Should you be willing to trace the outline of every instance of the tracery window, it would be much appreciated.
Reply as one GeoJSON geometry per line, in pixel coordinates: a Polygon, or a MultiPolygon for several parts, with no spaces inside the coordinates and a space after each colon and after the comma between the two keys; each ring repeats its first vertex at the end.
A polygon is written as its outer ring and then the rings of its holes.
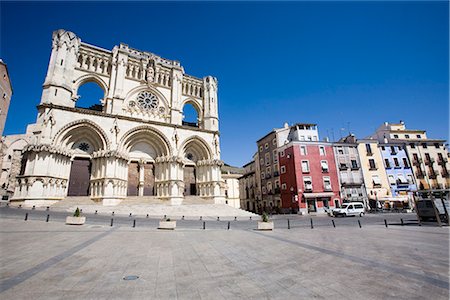
{"type": "Polygon", "coordinates": [[[158,99],[155,95],[150,92],[146,91],[144,91],[140,93],[137,98],[137,105],[143,109],[148,110],[154,109],[158,107],[158,99]]]}

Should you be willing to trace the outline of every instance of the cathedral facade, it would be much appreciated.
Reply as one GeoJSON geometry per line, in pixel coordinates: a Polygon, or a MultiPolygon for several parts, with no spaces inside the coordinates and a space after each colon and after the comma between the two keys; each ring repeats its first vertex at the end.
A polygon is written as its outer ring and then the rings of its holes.
{"type": "Polygon", "coordinates": [[[224,203],[224,193],[222,184],[218,118],[217,79],[211,76],[197,78],[186,74],[179,61],[169,60],[149,52],[139,51],[123,43],[109,51],[83,42],[74,33],[61,29],[53,33],[51,56],[44,85],[36,123],[28,126],[27,133],[31,142],[22,150],[23,157],[12,200],[25,201],[29,203],[51,204],[68,196],[87,196],[106,205],[113,205],[132,197],[152,196],[174,205],[181,204],[185,196],[195,196],[209,202],[224,203]],[[89,82],[95,82],[105,94],[100,103],[88,109],[76,107],[79,87],[89,82]],[[191,104],[198,113],[197,122],[183,122],[183,106],[191,104]]]}

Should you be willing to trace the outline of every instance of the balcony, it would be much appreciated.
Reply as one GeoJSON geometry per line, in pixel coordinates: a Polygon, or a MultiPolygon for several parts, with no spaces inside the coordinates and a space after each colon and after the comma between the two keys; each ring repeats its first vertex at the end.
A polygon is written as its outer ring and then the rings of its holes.
{"type": "Polygon", "coordinates": [[[432,158],[428,160],[425,160],[425,164],[427,165],[431,165],[434,164],[435,161],[434,158],[432,158]]]}
{"type": "Polygon", "coordinates": [[[422,159],[417,159],[419,160],[413,160],[413,164],[414,166],[418,166],[422,163],[422,159]]]}
{"type": "Polygon", "coordinates": [[[362,181],[352,180],[343,180],[345,181],[341,181],[341,185],[344,186],[361,186],[363,184],[362,181]]]}
{"type": "Polygon", "coordinates": [[[445,165],[448,161],[448,159],[446,158],[442,158],[444,159],[438,159],[438,164],[441,165],[445,165]]]}

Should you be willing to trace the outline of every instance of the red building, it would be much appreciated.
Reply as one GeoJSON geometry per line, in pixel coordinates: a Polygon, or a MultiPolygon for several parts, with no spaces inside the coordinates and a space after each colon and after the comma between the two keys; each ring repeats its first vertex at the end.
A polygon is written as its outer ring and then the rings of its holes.
{"type": "Polygon", "coordinates": [[[325,207],[329,208],[333,208],[341,204],[339,183],[333,148],[331,143],[325,142],[313,142],[311,141],[299,142],[294,141],[280,147],[278,152],[280,168],[282,210],[285,212],[298,212],[299,210],[303,213],[325,213],[325,207]]]}

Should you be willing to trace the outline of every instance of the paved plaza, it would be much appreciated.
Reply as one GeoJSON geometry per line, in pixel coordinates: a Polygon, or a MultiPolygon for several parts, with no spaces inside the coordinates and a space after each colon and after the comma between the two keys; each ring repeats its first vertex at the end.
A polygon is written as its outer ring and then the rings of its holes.
{"type": "MultiPolygon", "coordinates": [[[[298,217],[297,224],[305,225],[290,228],[277,228],[272,232],[255,231],[256,221],[234,221],[230,230],[220,226],[201,229],[198,221],[182,221],[175,231],[161,231],[150,225],[131,227],[124,216],[112,227],[97,221],[79,227],[64,225],[61,219],[55,218],[46,223],[41,217],[24,221],[15,209],[2,209],[0,217],[1,256],[0,261],[0,298],[5,299],[231,299],[294,299],[317,298],[350,299],[449,299],[449,227],[390,225],[387,229],[377,221],[369,222],[371,217],[361,218],[364,227],[353,226],[357,218],[336,219],[336,223],[342,220],[349,222],[346,226],[325,226],[326,217],[313,219],[319,224],[312,229],[308,226],[310,218],[298,217]],[[127,275],[140,276],[135,280],[122,280],[127,275]],[[183,226],[191,222],[191,226],[183,226]]],[[[287,221],[279,219],[279,226],[287,221]]],[[[95,219],[94,215],[88,215],[88,219],[95,219]]],[[[229,222],[215,222],[223,225],[229,222]]]]}

